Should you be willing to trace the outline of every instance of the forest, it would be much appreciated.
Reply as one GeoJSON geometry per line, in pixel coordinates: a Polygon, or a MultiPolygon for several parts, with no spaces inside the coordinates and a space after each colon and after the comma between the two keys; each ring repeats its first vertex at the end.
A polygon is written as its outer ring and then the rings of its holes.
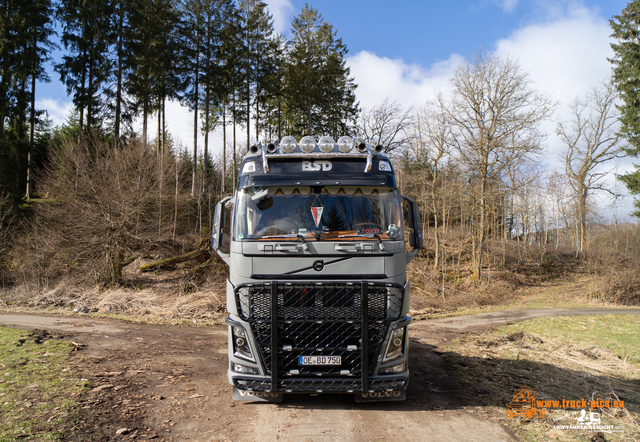
{"type": "MultiPolygon", "coordinates": [[[[101,1],[1,0],[0,7],[0,282],[7,304],[24,296],[36,304],[53,305],[62,285],[149,288],[126,273],[127,266],[196,250],[199,264],[181,273],[173,290],[183,294],[196,292],[208,281],[220,281],[224,270],[206,251],[214,204],[233,191],[239,162],[253,141],[305,135],[354,136],[372,145],[382,145],[398,173],[400,190],[420,203],[426,245],[413,270],[425,299],[446,301],[451,293],[466,293],[481,288],[487,295],[492,272],[525,273],[534,268],[538,275],[567,270],[566,261],[590,264],[635,259],[640,242],[635,225],[619,223],[616,202],[621,190],[605,185],[606,169],[613,159],[637,155],[633,87],[627,83],[629,69],[637,69],[627,51],[632,43],[640,54],[638,38],[626,32],[635,10],[630,6],[610,22],[620,45],[614,46],[613,77],[571,103],[571,115],[564,121],[552,120],[559,104],[535,89],[528,75],[516,61],[481,50],[471,55],[455,70],[449,89],[419,108],[405,108],[389,97],[373,108],[361,108],[356,98],[356,85],[345,60],[349,48],[316,8],[306,5],[291,23],[291,40],[276,32],[266,4],[257,0],[119,0],[101,1]],[[65,124],[53,128],[45,110],[36,108],[37,85],[48,80],[46,64],[51,63],[75,105],[65,124]],[[178,146],[166,128],[166,102],[178,101],[192,112],[194,131],[191,146],[178,146]],[[550,172],[539,165],[546,151],[543,124],[552,121],[563,143],[564,172],[550,172]],[[223,131],[222,154],[214,155],[207,134],[223,131]],[[599,191],[612,194],[613,205],[603,211],[593,199],[599,191]],[[25,286],[32,295],[19,295],[15,288],[25,286]],[[64,55],[53,60],[56,49],[64,55]]],[[[620,298],[635,304],[640,298],[625,298],[640,281],[634,276],[633,266],[615,270],[632,278],[620,298]]],[[[615,183],[637,193],[640,180],[632,173],[615,183]]],[[[71,305],[82,303],[72,296],[71,305]]]]}

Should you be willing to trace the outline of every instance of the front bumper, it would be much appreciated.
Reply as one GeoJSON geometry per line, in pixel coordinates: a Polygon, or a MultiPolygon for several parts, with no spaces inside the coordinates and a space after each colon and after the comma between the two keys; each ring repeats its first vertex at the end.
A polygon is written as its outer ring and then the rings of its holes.
{"type": "MultiPolygon", "coordinates": [[[[408,335],[404,333],[404,352],[400,357],[382,364],[383,357],[392,329],[408,326],[412,318],[402,314],[404,288],[398,284],[362,282],[351,283],[285,283],[243,284],[234,288],[239,318],[226,320],[230,327],[240,326],[246,329],[255,359],[255,367],[260,375],[249,375],[229,370],[229,381],[234,385],[234,399],[253,400],[264,397],[276,402],[285,393],[351,393],[356,395],[356,400],[402,400],[409,380],[408,371],[391,375],[377,375],[381,368],[406,363],[408,348],[408,335]],[[298,362],[301,355],[341,356],[342,366],[300,366],[298,362]]],[[[233,345],[230,341],[231,368],[237,363],[247,365],[246,361],[234,357],[233,345]]]]}

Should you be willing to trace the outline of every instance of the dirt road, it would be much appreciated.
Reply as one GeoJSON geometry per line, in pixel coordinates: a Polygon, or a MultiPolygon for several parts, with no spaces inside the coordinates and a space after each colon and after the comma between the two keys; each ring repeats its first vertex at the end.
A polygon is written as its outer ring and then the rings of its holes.
{"type": "Polygon", "coordinates": [[[43,329],[61,333],[68,339],[83,346],[70,361],[70,368],[90,381],[93,389],[85,398],[81,412],[82,425],[70,440],[252,441],[257,440],[308,441],[436,440],[481,441],[516,440],[515,436],[503,423],[507,415],[497,415],[483,408],[485,391],[464,391],[438,348],[447,340],[465,332],[479,332],[491,326],[546,316],[619,313],[640,313],[640,309],[541,309],[500,312],[417,322],[410,327],[410,358],[411,382],[405,402],[356,404],[349,395],[289,395],[282,404],[237,403],[231,400],[231,388],[226,379],[227,361],[227,327],[186,327],[143,325],[119,321],[76,316],[64,317],[38,315],[0,314],[0,325],[28,329],[43,329]]]}

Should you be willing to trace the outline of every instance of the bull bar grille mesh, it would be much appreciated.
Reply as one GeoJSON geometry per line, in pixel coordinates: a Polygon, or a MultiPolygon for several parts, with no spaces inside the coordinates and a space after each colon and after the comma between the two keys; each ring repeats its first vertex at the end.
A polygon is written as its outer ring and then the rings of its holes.
{"type": "Polygon", "coordinates": [[[241,284],[234,289],[239,316],[249,323],[259,349],[261,358],[267,373],[272,379],[279,390],[314,391],[319,388],[308,389],[305,383],[293,382],[296,378],[321,376],[332,377],[338,376],[343,379],[335,391],[366,390],[368,376],[372,374],[390,323],[400,318],[404,292],[399,284],[365,282],[351,283],[284,283],[273,282],[260,284],[241,284]],[[299,356],[316,356],[341,356],[341,366],[299,366],[299,356]],[[274,359],[271,349],[276,342],[278,348],[274,359]],[[273,360],[277,360],[277,370],[273,370],[273,360]],[[272,317],[277,317],[274,331],[272,317]],[[353,382],[359,385],[355,388],[353,382]]]}

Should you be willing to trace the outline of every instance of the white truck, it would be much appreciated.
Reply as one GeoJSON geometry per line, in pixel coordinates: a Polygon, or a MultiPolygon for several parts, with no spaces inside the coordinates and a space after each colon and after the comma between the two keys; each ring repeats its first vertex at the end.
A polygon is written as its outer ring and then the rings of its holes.
{"type": "Polygon", "coordinates": [[[346,136],[335,141],[330,137],[304,137],[299,141],[289,136],[278,142],[252,145],[241,165],[235,194],[217,203],[213,224],[212,247],[230,267],[227,294],[229,341],[229,381],[233,386],[233,398],[237,400],[280,402],[285,394],[345,393],[354,395],[356,401],[404,400],[409,378],[407,359],[410,296],[405,267],[423,245],[420,218],[416,202],[399,194],[391,161],[382,152],[382,146],[372,147],[346,136]],[[405,222],[411,251],[405,251],[405,222]],[[408,204],[403,217],[403,200],[408,204]]]}

